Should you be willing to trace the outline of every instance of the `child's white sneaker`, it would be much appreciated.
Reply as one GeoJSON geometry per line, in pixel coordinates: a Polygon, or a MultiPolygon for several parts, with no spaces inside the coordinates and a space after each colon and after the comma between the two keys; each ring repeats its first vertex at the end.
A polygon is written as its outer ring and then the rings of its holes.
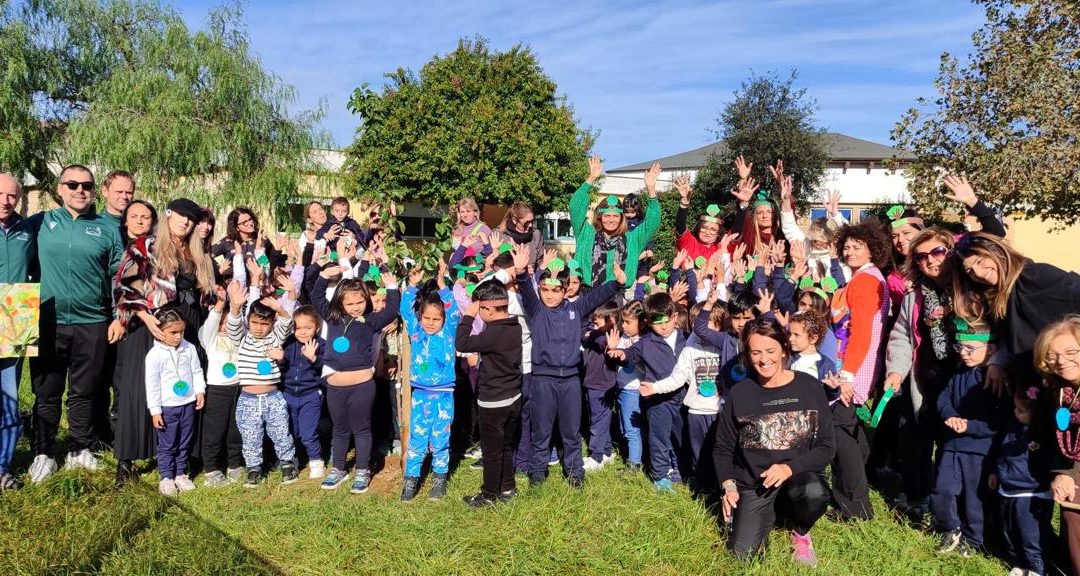
{"type": "Polygon", "coordinates": [[[161,495],[169,497],[176,496],[178,492],[177,487],[173,479],[163,479],[159,481],[159,492],[161,495]]]}
{"type": "Polygon", "coordinates": [[[50,476],[57,472],[58,466],[56,460],[47,455],[39,454],[34,459],[29,469],[31,481],[36,484],[42,482],[50,476]]]}
{"type": "Polygon", "coordinates": [[[586,456],[584,459],[583,467],[585,471],[595,471],[600,470],[604,466],[603,462],[599,461],[594,458],[590,456],[586,456]]]}
{"type": "Polygon", "coordinates": [[[179,492],[188,492],[196,489],[196,487],[187,474],[182,475],[178,475],[174,481],[176,488],[179,492]]]}
{"type": "Polygon", "coordinates": [[[315,479],[322,478],[325,474],[325,463],[321,460],[310,460],[308,463],[309,475],[309,479],[315,479]]]}

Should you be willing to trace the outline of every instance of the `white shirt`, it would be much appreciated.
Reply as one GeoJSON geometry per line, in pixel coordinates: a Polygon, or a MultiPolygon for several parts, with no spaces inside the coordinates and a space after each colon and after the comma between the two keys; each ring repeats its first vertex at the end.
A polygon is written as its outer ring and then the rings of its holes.
{"type": "Polygon", "coordinates": [[[197,394],[205,394],[205,382],[196,348],[186,340],[182,340],[179,346],[174,349],[157,340],[145,358],[145,379],[147,406],[152,415],[160,415],[164,406],[172,407],[185,405],[195,401],[197,394]]]}

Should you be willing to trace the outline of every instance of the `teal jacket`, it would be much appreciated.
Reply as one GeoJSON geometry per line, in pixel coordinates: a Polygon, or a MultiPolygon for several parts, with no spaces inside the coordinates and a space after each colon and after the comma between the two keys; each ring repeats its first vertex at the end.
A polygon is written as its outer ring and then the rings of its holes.
{"type": "Polygon", "coordinates": [[[11,225],[6,229],[0,226],[0,283],[23,283],[32,281],[32,272],[31,265],[36,262],[37,248],[34,229],[31,221],[16,214],[12,218],[11,225]]]}
{"type": "Polygon", "coordinates": [[[54,314],[58,325],[74,325],[104,322],[112,319],[112,285],[124,250],[119,230],[96,213],[90,213],[73,218],[66,208],[60,208],[36,214],[29,219],[37,233],[37,250],[40,267],[41,295],[43,318],[50,318],[54,314]]]}
{"type": "MultiPolygon", "coordinates": [[[[596,229],[588,220],[589,194],[593,186],[586,182],[577,189],[569,202],[569,211],[576,242],[575,258],[581,267],[582,281],[585,285],[592,286],[593,268],[592,253],[595,245],[596,229]]],[[[659,202],[654,198],[650,198],[646,207],[644,221],[633,230],[626,233],[627,254],[626,261],[623,265],[626,275],[626,287],[632,286],[637,278],[637,271],[640,255],[659,227],[661,214],[659,202]]],[[[614,281],[614,274],[609,269],[604,281],[614,281]]]]}
{"type": "Polygon", "coordinates": [[[445,321],[440,332],[430,335],[425,332],[413,307],[418,295],[417,288],[409,286],[402,295],[400,305],[400,315],[404,319],[408,336],[411,340],[410,383],[413,389],[430,390],[451,390],[455,387],[456,375],[456,358],[455,340],[457,328],[462,316],[452,292],[449,288],[440,290],[439,294],[444,307],[445,321]]]}

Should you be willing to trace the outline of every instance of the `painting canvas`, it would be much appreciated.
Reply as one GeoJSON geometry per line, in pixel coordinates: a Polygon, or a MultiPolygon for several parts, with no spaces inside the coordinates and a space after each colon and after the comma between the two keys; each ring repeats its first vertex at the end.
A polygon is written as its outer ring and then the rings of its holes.
{"type": "Polygon", "coordinates": [[[0,314],[0,357],[33,357],[38,355],[40,300],[40,283],[0,283],[0,300],[3,304],[0,314]]]}

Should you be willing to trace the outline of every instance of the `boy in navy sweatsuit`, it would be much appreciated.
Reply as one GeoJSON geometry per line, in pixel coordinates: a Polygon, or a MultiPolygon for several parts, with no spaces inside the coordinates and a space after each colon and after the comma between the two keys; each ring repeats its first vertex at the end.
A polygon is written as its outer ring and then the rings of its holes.
{"type": "Polygon", "coordinates": [[[528,269],[530,254],[527,246],[519,246],[514,252],[516,278],[533,344],[530,401],[531,438],[533,454],[529,475],[531,485],[536,486],[546,480],[549,450],[555,420],[559,421],[559,432],[563,445],[563,469],[571,486],[578,488],[584,484],[584,472],[579,429],[581,421],[581,389],[580,370],[583,327],[597,307],[613,298],[625,281],[625,272],[615,266],[615,279],[596,287],[572,303],[566,301],[566,289],[569,283],[569,273],[564,262],[556,257],[540,275],[539,296],[533,288],[528,269]]]}
{"type": "MultiPolygon", "coordinates": [[[[678,469],[678,452],[681,448],[683,423],[682,404],[686,394],[686,386],[681,386],[674,391],[648,396],[642,395],[640,405],[647,421],[647,443],[649,450],[649,475],[658,490],[672,491],[675,483],[682,482],[678,469]]],[[[676,327],[675,314],[675,304],[667,293],[658,293],[649,296],[645,301],[646,316],[651,330],[628,349],[608,351],[611,356],[632,365],[643,365],[646,371],[641,383],[654,383],[670,376],[687,340],[676,327]]]]}
{"type": "Polygon", "coordinates": [[[309,478],[319,478],[324,475],[325,469],[321,453],[321,445],[318,435],[318,427],[323,407],[322,370],[322,355],[326,343],[317,335],[322,321],[312,306],[300,306],[293,312],[294,333],[285,340],[280,351],[271,351],[271,357],[281,354],[280,364],[283,377],[283,393],[288,407],[292,433],[295,441],[303,446],[308,458],[309,478]]]}
{"type": "Polygon", "coordinates": [[[984,545],[984,506],[979,489],[985,485],[984,463],[989,464],[987,458],[1002,415],[1002,404],[992,390],[984,387],[986,366],[994,351],[991,334],[986,326],[972,326],[959,317],[953,317],[953,323],[956,328],[954,348],[962,361],[938,399],[938,412],[944,424],[942,449],[939,460],[937,478],[931,494],[931,510],[937,529],[943,533],[939,553],[957,551],[967,556],[984,545]],[[958,513],[958,501],[962,497],[965,512],[963,524],[958,513]]]}

